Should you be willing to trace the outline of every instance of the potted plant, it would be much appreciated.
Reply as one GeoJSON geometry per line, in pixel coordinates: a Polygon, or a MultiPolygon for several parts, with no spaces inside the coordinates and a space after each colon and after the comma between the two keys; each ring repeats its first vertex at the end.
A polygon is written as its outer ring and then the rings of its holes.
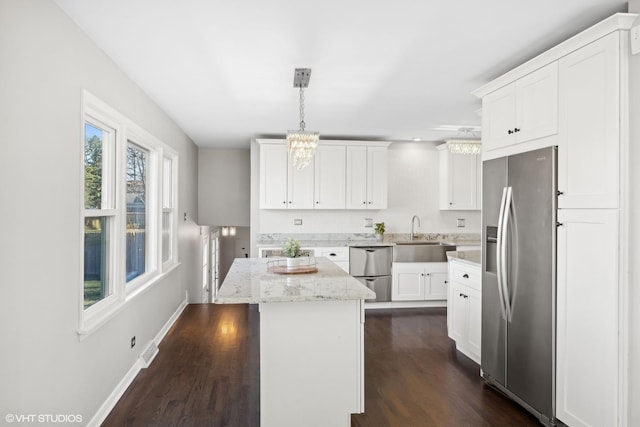
{"type": "Polygon", "coordinates": [[[384,221],[379,223],[375,223],[375,226],[374,231],[376,236],[376,240],[381,241],[383,240],[383,235],[385,231],[385,225],[384,221]]]}
{"type": "Polygon", "coordinates": [[[288,239],[285,243],[283,247],[282,253],[286,258],[287,268],[301,265],[300,264],[300,260],[299,258],[303,255],[300,246],[300,242],[296,240],[292,239],[288,239]]]}

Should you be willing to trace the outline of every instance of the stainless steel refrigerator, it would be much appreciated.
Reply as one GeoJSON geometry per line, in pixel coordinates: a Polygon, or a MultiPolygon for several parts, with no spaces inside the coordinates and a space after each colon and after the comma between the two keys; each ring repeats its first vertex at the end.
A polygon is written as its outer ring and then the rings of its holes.
{"type": "Polygon", "coordinates": [[[556,250],[557,152],[556,146],[483,162],[482,240],[483,244],[482,269],[482,327],[481,374],[485,380],[538,417],[542,424],[555,426],[555,348],[556,250]]]}

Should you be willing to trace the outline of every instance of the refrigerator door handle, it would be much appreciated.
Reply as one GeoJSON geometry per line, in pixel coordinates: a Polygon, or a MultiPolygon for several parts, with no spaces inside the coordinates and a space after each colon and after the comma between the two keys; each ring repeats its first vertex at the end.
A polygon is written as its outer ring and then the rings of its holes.
{"type": "Polygon", "coordinates": [[[503,288],[502,292],[506,314],[506,320],[510,322],[512,318],[511,307],[508,284],[508,273],[507,250],[507,237],[509,226],[508,226],[511,214],[512,206],[512,187],[508,186],[506,190],[504,208],[504,214],[502,228],[502,239],[500,243],[500,252],[501,263],[500,261],[502,279],[501,282],[503,288]]]}
{"type": "Polygon", "coordinates": [[[498,290],[501,313],[503,319],[507,321],[507,313],[503,291],[503,268],[504,260],[502,257],[502,247],[504,239],[504,225],[503,227],[505,212],[505,206],[507,190],[504,186],[501,200],[501,204],[499,214],[497,231],[496,258],[497,268],[496,270],[498,286],[498,290]]]}

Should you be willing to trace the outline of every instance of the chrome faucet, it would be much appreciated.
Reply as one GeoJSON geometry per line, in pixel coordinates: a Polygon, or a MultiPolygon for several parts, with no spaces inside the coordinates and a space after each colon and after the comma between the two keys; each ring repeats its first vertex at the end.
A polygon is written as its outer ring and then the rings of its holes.
{"type": "Polygon", "coordinates": [[[414,240],[414,228],[415,220],[419,221],[418,222],[418,227],[420,227],[421,226],[419,217],[416,215],[415,214],[412,218],[411,223],[411,229],[410,240],[414,240]]]}

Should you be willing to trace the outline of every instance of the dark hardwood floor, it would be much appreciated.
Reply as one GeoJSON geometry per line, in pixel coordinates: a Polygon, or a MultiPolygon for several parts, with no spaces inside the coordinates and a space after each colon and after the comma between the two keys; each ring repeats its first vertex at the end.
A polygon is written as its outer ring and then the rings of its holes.
{"type": "MultiPolygon", "coordinates": [[[[160,345],[160,352],[149,368],[142,370],[105,421],[102,426],[259,426],[259,314],[255,305],[189,305],[160,345]]],[[[453,342],[446,335],[446,309],[367,310],[365,328],[365,414],[352,415],[352,426],[408,427],[417,426],[539,426],[536,419],[496,391],[485,385],[479,376],[479,366],[455,350],[453,342]]]]}

